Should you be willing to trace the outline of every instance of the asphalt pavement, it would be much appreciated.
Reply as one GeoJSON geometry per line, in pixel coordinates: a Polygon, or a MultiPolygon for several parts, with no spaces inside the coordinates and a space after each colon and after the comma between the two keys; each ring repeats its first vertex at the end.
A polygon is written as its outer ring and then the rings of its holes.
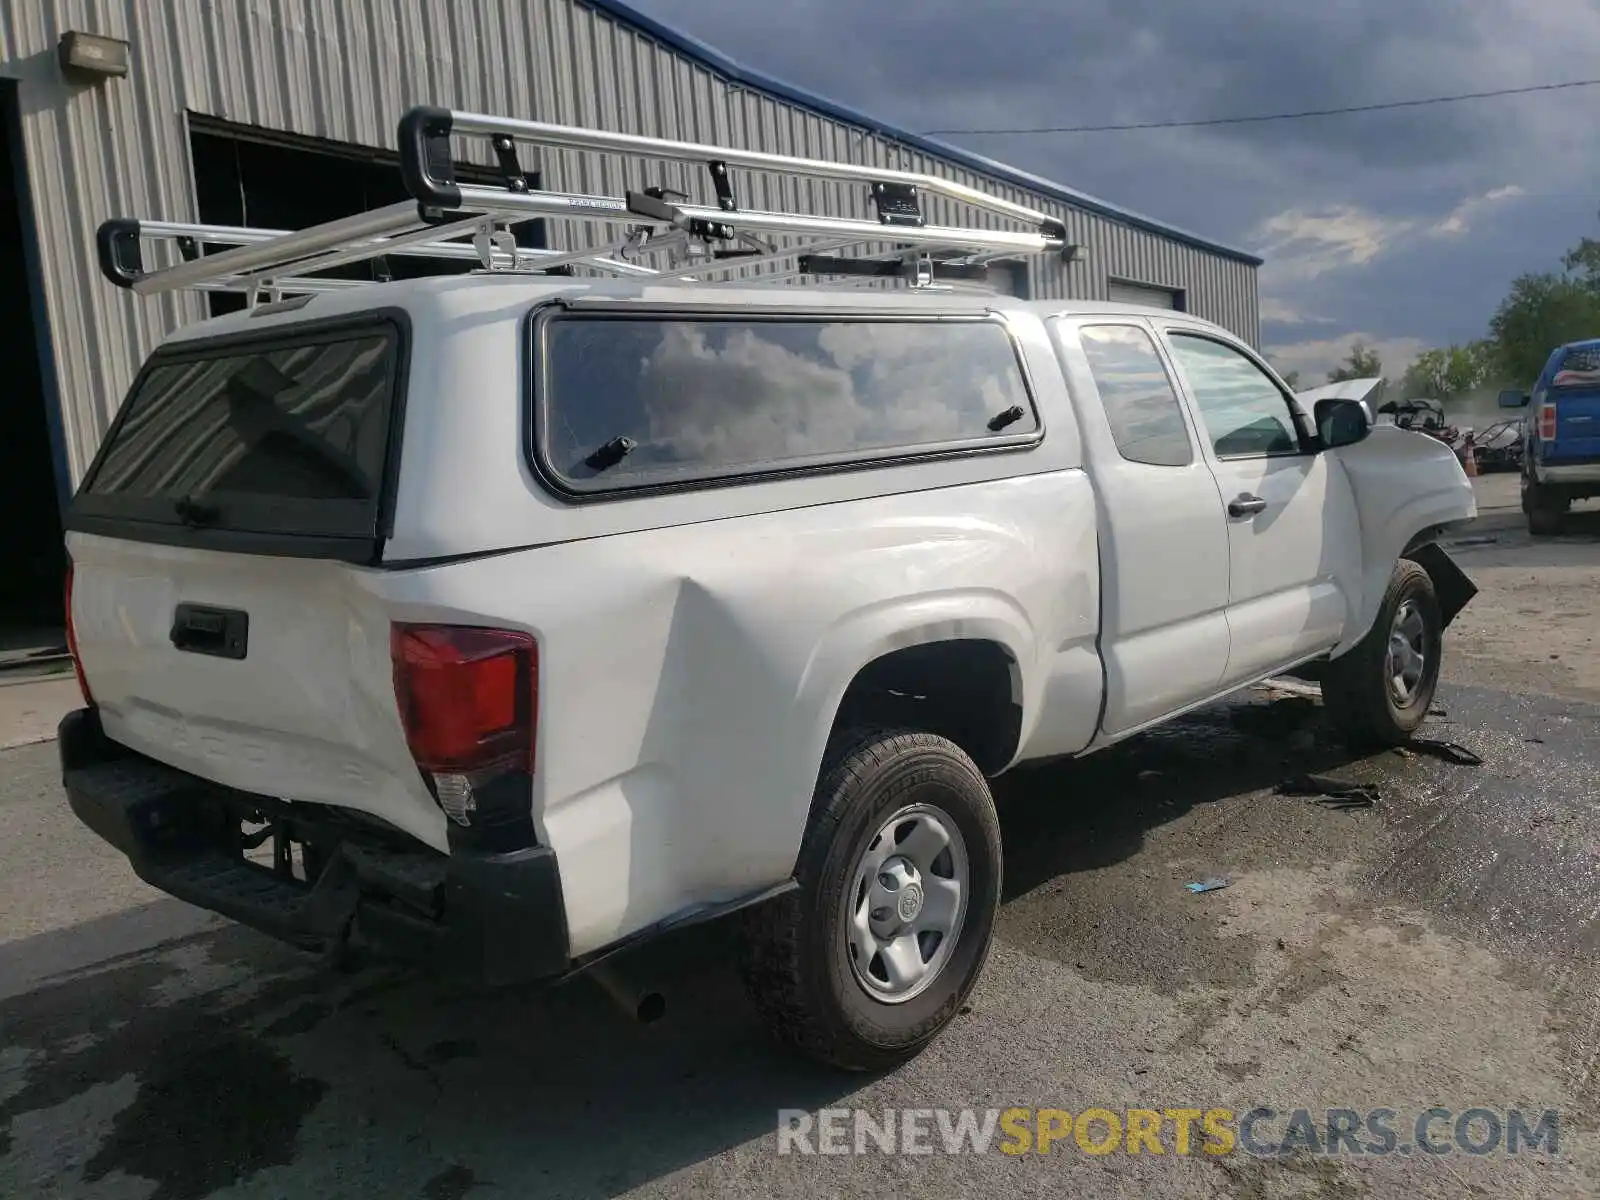
{"type": "Polygon", "coordinates": [[[344,976],[142,887],[119,858],[74,824],[60,796],[50,743],[0,752],[0,1197],[149,1200],[225,1197],[839,1196],[879,1195],[1300,1196],[1588,1196],[1600,1195],[1600,792],[1600,708],[1553,698],[1450,686],[1428,731],[1480,754],[1481,767],[1420,753],[1355,760],[1326,734],[1314,700],[1260,693],[1081,762],[1018,772],[999,786],[1008,881],[997,947],[968,1011],[915,1063],[884,1077],[840,1076],[784,1057],[754,1020],[725,961],[726,931],[712,927],[674,938],[636,964],[668,995],[667,1017],[648,1027],[625,1021],[589,982],[550,992],[481,993],[375,967],[344,976]],[[1406,1135],[1416,1112],[1558,1113],[1559,1138],[1530,1153],[1256,1154],[1164,1153],[1091,1153],[1069,1137],[1045,1153],[882,1154],[780,1154],[779,1110],[900,1110],[1109,1109],[1392,1110],[1406,1135]],[[1274,793],[1275,784],[1307,771],[1374,786],[1371,807],[1274,793]],[[1194,894],[1186,884],[1224,878],[1226,888],[1194,894]]]}

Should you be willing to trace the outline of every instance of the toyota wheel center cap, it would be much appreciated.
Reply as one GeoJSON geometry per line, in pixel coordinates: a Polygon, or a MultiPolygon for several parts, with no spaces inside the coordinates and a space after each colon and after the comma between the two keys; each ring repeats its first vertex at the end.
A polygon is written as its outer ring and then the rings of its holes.
{"type": "Polygon", "coordinates": [[[898,901],[898,914],[901,922],[911,922],[919,914],[923,904],[923,891],[917,883],[908,883],[901,892],[898,901]]]}

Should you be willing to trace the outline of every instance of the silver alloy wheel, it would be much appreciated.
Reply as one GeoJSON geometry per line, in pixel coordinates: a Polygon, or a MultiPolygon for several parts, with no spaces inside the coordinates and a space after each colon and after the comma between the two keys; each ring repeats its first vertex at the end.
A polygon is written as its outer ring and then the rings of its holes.
{"type": "Polygon", "coordinates": [[[1420,608],[1414,600],[1407,600],[1397,610],[1391,628],[1385,663],[1385,673],[1392,698],[1399,707],[1409,707],[1414,701],[1426,669],[1426,623],[1420,608]]]}
{"type": "Polygon", "coordinates": [[[922,993],[937,978],[955,949],[966,912],[970,881],[969,860],[961,832],[950,815],[933,805],[918,804],[901,809],[886,820],[870,840],[857,865],[842,916],[844,951],[857,981],[870,996],[885,1003],[903,1003],[922,993]]]}

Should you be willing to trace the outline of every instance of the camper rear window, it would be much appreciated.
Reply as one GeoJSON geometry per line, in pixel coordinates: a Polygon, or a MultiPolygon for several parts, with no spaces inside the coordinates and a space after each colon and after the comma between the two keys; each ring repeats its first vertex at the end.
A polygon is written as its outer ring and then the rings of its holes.
{"type": "Polygon", "coordinates": [[[401,335],[396,325],[367,322],[359,328],[254,342],[190,346],[153,356],[131,391],[74,505],[83,514],[211,532],[245,532],[293,536],[370,538],[376,536],[400,373],[401,335]]]}
{"type": "Polygon", "coordinates": [[[875,319],[666,317],[560,314],[539,324],[538,445],[543,466],[563,489],[591,492],[726,479],[940,451],[1026,444],[1038,439],[1040,425],[1013,340],[1004,324],[994,319],[875,319]]]}

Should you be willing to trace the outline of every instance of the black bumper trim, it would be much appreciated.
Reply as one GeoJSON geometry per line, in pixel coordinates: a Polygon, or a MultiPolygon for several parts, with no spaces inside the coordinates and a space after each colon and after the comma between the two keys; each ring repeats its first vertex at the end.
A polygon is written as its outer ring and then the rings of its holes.
{"type": "Polygon", "coordinates": [[[313,885],[280,876],[226,849],[240,810],[291,811],[297,828],[321,829],[315,816],[268,798],[236,792],[146,758],[106,737],[94,708],[69,713],[57,728],[63,783],[71,809],[84,825],[124,854],[140,878],[174,897],[223,915],[307,951],[334,954],[348,943],[382,957],[409,961],[434,972],[465,975],[492,986],[559,977],[571,966],[559,869],[553,849],[538,846],[501,853],[439,853],[402,835],[362,837],[347,824],[327,824],[326,865],[313,885]]]}

